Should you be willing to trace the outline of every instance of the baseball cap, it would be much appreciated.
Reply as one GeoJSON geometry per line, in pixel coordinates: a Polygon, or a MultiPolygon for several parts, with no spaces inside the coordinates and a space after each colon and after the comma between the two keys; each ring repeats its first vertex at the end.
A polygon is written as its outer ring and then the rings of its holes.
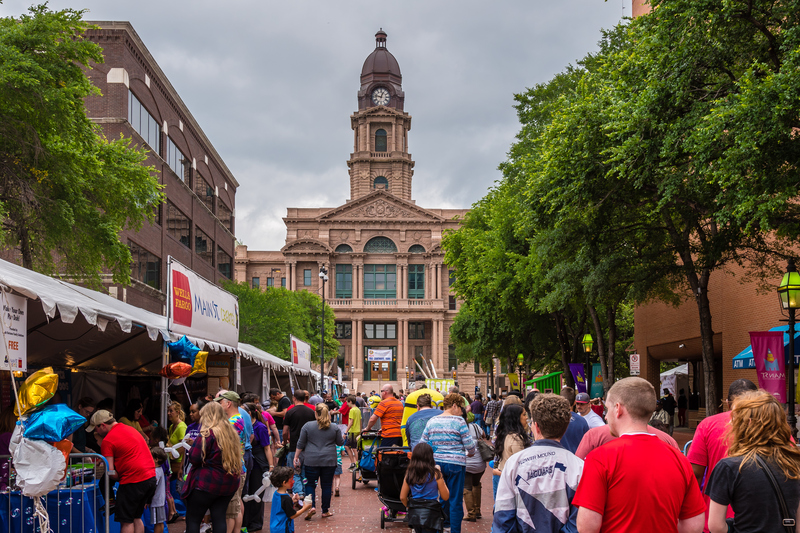
{"type": "Polygon", "coordinates": [[[588,394],[586,393],[578,393],[576,397],[576,403],[589,403],[590,399],[588,394]]]}
{"type": "Polygon", "coordinates": [[[106,410],[99,410],[94,413],[90,419],[90,425],[86,429],[87,432],[92,432],[98,425],[109,422],[114,419],[113,414],[106,410]]]}
{"type": "Polygon", "coordinates": [[[226,391],[214,398],[214,402],[220,402],[224,399],[228,400],[232,402],[239,403],[240,401],[240,396],[236,392],[232,391],[226,391]]]}

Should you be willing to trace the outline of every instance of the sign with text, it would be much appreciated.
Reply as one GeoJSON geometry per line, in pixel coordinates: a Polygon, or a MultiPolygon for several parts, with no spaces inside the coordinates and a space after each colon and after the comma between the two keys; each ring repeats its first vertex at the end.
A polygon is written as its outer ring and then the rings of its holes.
{"type": "Polygon", "coordinates": [[[14,371],[27,371],[27,298],[6,293],[0,301],[2,308],[4,332],[4,343],[0,343],[0,369],[14,371]]]}
{"type": "Polygon", "coordinates": [[[630,373],[631,376],[636,376],[640,375],[640,354],[631,354],[629,363],[630,373]]]}
{"type": "Polygon", "coordinates": [[[570,363],[569,365],[576,387],[576,392],[581,393],[588,393],[587,386],[584,365],[580,363],[570,363]]]}
{"type": "Polygon", "coordinates": [[[293,336],[290,336],[292,364],[296,367],[310,371],[311,367],[311,354],[310,345],[293,336]]]}
{"type": "Polygon", "coordinates": [[[368,361],[388,362],[392,361],[392,349],[381,349],[383,350],[375,349],[368,349],[368,361]]]}
{"type": "Polygon", "coordinates": [[[197,338],[236,347],[239,339],[239,315],[238,302],[235,296],[204,279],[188,268],[170,258],[168,265],[168,292],[169,330],[179,334],[185,334],[197,338]]]}
{"type": "Polygon", "coordinates": [[[446,397],[448,390],[449,392],[450,387],[455,386],[454,380],[450,379],[425,379],[426,388],[436,390],[442,392],[446,397]]]}
{"type": "Polygon", "coordinates": [[[783,333],[779,331],[768,331],[764,332],[749,332],[757,373],[759,387],[770,393],[781,403],[786,403],[786,380],[783,333]]]}

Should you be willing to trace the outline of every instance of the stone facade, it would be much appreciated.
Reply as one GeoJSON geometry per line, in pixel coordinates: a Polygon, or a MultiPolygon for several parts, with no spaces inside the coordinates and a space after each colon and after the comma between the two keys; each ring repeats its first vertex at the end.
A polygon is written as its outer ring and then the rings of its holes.
{"type": "MultiPolygon", "coordinates": [[[[412,117],[403,110],[404,100],[399,65],[386,48],[386,33],[376,34],[376,48],[364,63],[358,96],[359,110],[349,117],[354,134],[354,149],[348,161],[351,197],[343,206],[320,208],[287,208],[285,245],[280,251],[251,251],[245,246],[236,246],[234,279],[264,288],[277,287],[321,293],[320,267],[327,267],[329,280],[325,285],[325,302],[335,311],[340,350],[339,364],[347,381],[362,391],[378,390],[380,383],[391,382],[402,389],[415,374],[415,361],[431,361],[439,377],[450,377],[455,363],[449,347],[449,331],[459,305],[448,289],[451,273],[444,263],[440,242],[445,231],[457,229],[467,209],[421,209],[412,198],[411,185],[414,164],[407,146],[412,117]],[[366,355],[369,348],[393,350],[392,363],[369,362],[366,355]]],[[[471,363],[458,369],[459,385],[471,393],[477,378],[471,363]]],[[[325,373],[334,374],[335,365],[329,365],[325,373]]]]}

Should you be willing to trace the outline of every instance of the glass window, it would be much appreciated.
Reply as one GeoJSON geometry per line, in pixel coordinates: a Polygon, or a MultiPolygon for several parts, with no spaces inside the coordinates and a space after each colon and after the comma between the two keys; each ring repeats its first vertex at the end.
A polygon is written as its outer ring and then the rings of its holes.
{"type": "Polygon", "coordinates": [[[364,334],[365,338],[370,339],[374,339],[375,337],[375,324],[367,323],[365,323],[365,332],[364,334]]]}
{"type": "Polygon", "coordinates": [[[448,348],[448,366],[447,370],[452,372],[452,369],[457,368],[458,364],[454,345],[450,345],[448,348]]]}
{"type": "Polygon", "coordinates": [[[171,170],[182,180],[191,187],[191,162],[177,147],[170,137],[166,137],[166,161],[171,170]]]}
{"type": "Polygon", "coordinates": [[[336,298],[352,298],[352,265],[338,264],[335,267],[335,278],[336,298]]]}
{"type": "Polygon", "coordinates": [[[281,287],[285,288],[286,286],[286,279],[287,278],[283,277],[281,279],[281,287]]]}
{"type": "Polygon", "coordinates": [[[214,211],[214,190],[208,183],[203,176],[198,173],[194,182],[194,191],[202,203],[213,213],[214,211]]]}
{"type": "Polygon", "coordinates": [[[352,247],[350,245],[346,244],[339,244],[335,250],[335,253],[352,253],[353,251],[352,247]]]}
{"type": "Polygon", "coordinates": [[[424,322],[409,322],[409,339],[425,339],[424,322]]]}
{"type": "Polygon", "coordinates": [[[456,279],[455,270],[449,270],[449,286],[451,286],[455,283],[456,279]]]}
{"type": "Polygon", "coordinates": [[[231,232],[233,232],[232,225],[232,210],[228,208],[221,199],[218,203],[218,212],[217,214],[218,218],[224,227],[228,229],[231,232]]]}
{"type": "Polygon", "coordinates": [[[374,189],[378,189],[389,190],[389,186],[387,178],[383,176],[379,176],[374,179],[373,186],[374,189]]]}
{"type": "Polygon", "coordinates": [[[449,310],[455,310],[457,309],[456,298],[455,296],[450,295],[449,298],[449,310]]]}
{"type": "Polygon", "coordinates": [[[409,253],[425,253],[425,248],[421,245],[417,244],[413,244],[409,249],[409,253]]]}
{"type": "Polygon", "coordinates": [[[186,216],[171,203],[167,201],[167,233],[187,247],[191,247],[190,244],[191,222],[186,216]]]}
{"type": "Polygon", "coordinates": [[[260,278],[258,277],[254,277],[252,278],[252,282],[251,284],[252,288],[260,288],[260,278]]]}
{"type": "Polygon", "coordinates": [[[391,299],[396,298],[396,265],[364,265],[364,298],[373,299],[389,298],[391,299]]]}
{"type": "Polygon", "coordinates": [[[382,237],[375,237],[366,243],[364,250],[365,253],[397,253],[397,248],[394,242],[389,238],[380,236],[382,237]]]}
{"type": "Polygon", "coordinates": [[[231,280],[232,274],[232,257],[228,254],[218,245],[217,248],[217,262],[218,270],[221,274],[231,280]]]}
{"type": "Polygon", "coordinates": [[[304,269],[303,273],[304,275],[304,286],[311,286],[311,270],[309,269],[304,269]]]}
{"type": "Polygon", "coordinates": [[[335,332],[335,338],[340,339],[352,339],[352,322],[337,322],[335,332]]]}
{"type": "Polygon", "coordinates": [[[382,129],[378,129],[375,134],[375,152],[387,152],[387,135],[386,131],[382,129]]]}
{"type": "Polygon", "coordinates": [[[133,128],[144,140],[149,146],[153,152],[160,155],[160,142],[161,136],[160,126],[158,122],[146,109],[136,97],[129,89],[128,121],[133,128]]]}
{"type": "Polygon", "coordinates": [[[424,299],[424,265],[408,265],[408,299],[424,299]]]}
{"type": "Polygon", "coordinates": [[[273,287],[274,285],[274,278],[270,277],[269,277],[265,280],[267,280],[267,287],[273,287]]]}
{"type": "Polygon", "coordinates": [[[195,226],[195,253],[203,259],[213,266],[214,254],[214,243],[207,234],[204,233],[199,227],[195,226]]]}
{"type": "Polygon", "coordinates": [[[161,290],[160,281],[160,272],[161,262],[159,258],[133,242],[129,241],[129,246],[132,258],[132,268],[131,277],[148,285],[158,290],[161,290]]]}
{"type": "Polygon", "coordinates": [[[370,339],[396,339],[396,323],[365,323],[365,338],[370,339]]]}

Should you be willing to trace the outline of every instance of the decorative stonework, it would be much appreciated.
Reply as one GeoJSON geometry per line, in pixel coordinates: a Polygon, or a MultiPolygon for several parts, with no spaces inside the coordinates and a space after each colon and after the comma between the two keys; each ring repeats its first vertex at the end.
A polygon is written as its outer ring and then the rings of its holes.
{"type": "Polygon", "coordinates": [[[348,232],[344,231],[343,231],[340,233],[340,237],[341,241],[346,242],[348,241],[349,236],[348,232]]]}
{"type": "Polygon", "coordinates": [[[368,218],[413,218],[413,215],[407,211],[382,199],[380,199],[353,211],[353,215],[368,218]]]}

